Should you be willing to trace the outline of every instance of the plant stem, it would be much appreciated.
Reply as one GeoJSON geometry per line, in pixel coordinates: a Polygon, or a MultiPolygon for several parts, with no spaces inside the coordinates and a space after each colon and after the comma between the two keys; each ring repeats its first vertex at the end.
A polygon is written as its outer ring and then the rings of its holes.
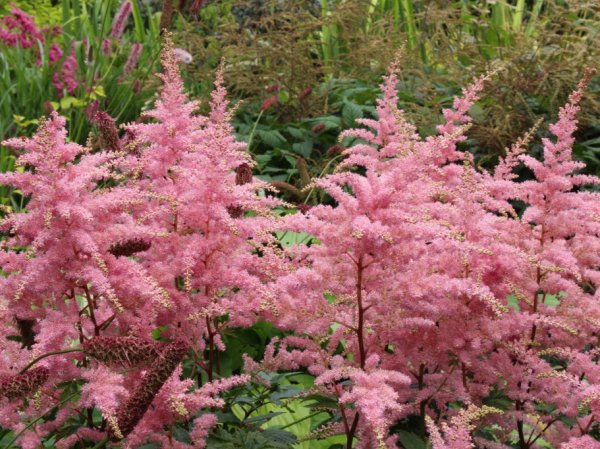
{"type": "Polygon", "coordinates": [[[357,275],[356,290],[358,311],[357,337],[359,349],[359,361],[361,369],[364,369],[366,357],[366,352],[364,340],[364,317],[365,309],[363,306],[362,295],[363,273],[364,269],[362,256],[360,256],[357,265],[357,275]]]}
{"type": "Polygon", "coordinates": [[[80,348],[72,348],[74,349],[69,349],[50,352],[42,355],[34,359],[19,372],[19,374],[23,374],[25,372],[35,364],[39,361],[49,356],[62,354],[74,352],[80,352],[84,351],[80,348]]]}
{"type": "Polygon", "coordinates": [[[33,420],[17,433],[14,435],[13,439],[8,442],[4,447],[7,448],[11,448],[12,444],[27,430],[37,422],[41,420],[49,413],[56,408],[62,406],[76,396],[81,392],[77,391],[60,402],[56,405],[52,407],[47,411],[33,420]]]}
{"type": "Polygon", "coordinates": [[[251,152],[251,147],[254,135],[258,124],[261,118],[264,111],[262,110],[261,110],[254,124],[250,134],[249,139],[247,146],[247,150],[250,154],[251,152]]]}
{"type": "MultiPolygon", "coordinates": [[[[359,362],[361,369],[364,369],[367,353],[364,340],[364,315],[366,310],[363,306],[362,290],[363,288],[363,273],[364,271],[363,258],[362,254],[357,261],[357,272],[356,293],[358,309],[358,322],[356,331],[359,349],[359,362]]],[[[354,437],[356,432],[360,417],[359,413],[355,412],[354,418],[351,426],[347,434],[347,438],[346,449],[352,449],[354,437]]]]}

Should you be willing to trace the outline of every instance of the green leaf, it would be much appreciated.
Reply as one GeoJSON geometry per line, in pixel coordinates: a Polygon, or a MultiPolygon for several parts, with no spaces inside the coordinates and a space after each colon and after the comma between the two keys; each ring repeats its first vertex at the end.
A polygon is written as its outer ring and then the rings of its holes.
{"type": "Polygon", "coordinates": [[[283,445],[287,446],[295,443],[297,439],[296,436],[289,432],[277,429],[267,429],[263,432],[263,436],[272,441],[283,445]]]}
{"type": "Polygon", "coordinates": [[[355,120],[363,117],[363,113],[361,107],[353,103],[345,100],[342,111],[342,115],[346,126],[349,127],[355,126],[355,120]]]}
{"type": "Polygon", "coordinates": [[[470,109],[469,111],[469,115],[476,121],[483,121],[485,117],[485,113],[483,109],[478,105],[477,104],[473,104],[470,109]]]}
{"type": "Polygon", "coordinates": [[[90,94],[90,98],[93,99],[102,98],[106,96],[106,94],[103,86],[101,85],[96,85],[90,94]]]}
{"type": "Polygon", "coordinates": [[[289,93],[286,91],[280,91],[278,94],[278,98],[280,102],[285,104],[286,103],[289,101],[289,93]]]}
{"type": "Polygon", "coordinates": [[[341,125],[341,118],[337,116],[326,116],[322,117],[318,117],[306,122],[313,126],[320,123],[325,125],[327,131],[332,130],[339,129],[341,125]]]}
{"type": "Polygon", "coordinates": [[[86,102],[83,100],[70,96],[65,96],[67,97],[63,97],[60,101],[60,108],[64,110],[69,109],[72,107],[78,107],[85,106],[86,102]]]}
{"type": "Polygon", "coordinates": [[[334,304],[337,298],[336,297],[334,294],[328,291],[327,291],[323,293],[324,298],[326,299],[329,304],[334,304]]]}
{"type": "Polygon", "coordinates": [[[172,430],[173,430],[173,435],[176,440],[182,442],[189,444],[192,444],[192,440],[190,436],[188,431],[178,426],[174,426],[172,430]]]}
{"type": "Polygon", "coordinates": [[[287,141],[282,134],[278,131],[257,130],[257,134],[266,145],[276,148],[284,146],[287,141]]]}
{"type": "Polygon", "coordinates": [[[292,150],[296,153],[306,158],[310,157],[313,147],[313,142],[309,140],[302,142],[293,144],[292,146],[292,150]]]}
{"type": "Polygon", "coordinates": [[[426,442],[422,438],[415,434],[401,429],[398,433],[399,440],[405,449],[427,449],[426,442]]]}
{"type": "Polygon", "coordinates": [[[293,138],[300,140],[305,140],[311,134],[306,130],[301,128],[293,127],[290,126],[285,129],[293,138]]]}
{"type": "Polygon", "coordinates": [[[264,414],[250,417],[245,420],[246,423],[255,423],[253,424],[260,423],[265,423],[275,417],[280,415],[285,414],[285,411],[281,411],[277,412],[271,412],[264,414]]]}

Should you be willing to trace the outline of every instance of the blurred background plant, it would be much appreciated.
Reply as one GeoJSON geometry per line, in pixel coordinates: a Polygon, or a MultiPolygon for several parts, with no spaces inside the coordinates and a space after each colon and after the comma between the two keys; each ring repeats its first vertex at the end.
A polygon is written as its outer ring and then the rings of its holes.
{"type": "Polygon", "coordinates": [[[52,108],[68,116],[71,135],[76,141],[85,142],[89,130],[85,118],[85,108],[97,100],[100,108],[121,121],[134,120],[155,89],[147,79],[154,68],[159,45],[159,29],[156,14],[142,17],[142,9],[150,6],[136,1],[122,3],[116,0],[101,1],[65,0],[54,6],[49,2],[23,2],[4,6],[3,29],[5,38],[0,38],[1,52],[0,84],[2,88],[0,138],[32,130],[38,119],[52,108]],[[41,12],[31,16],[26,13],[39,6],[41,12]],[[5,36],[18,36],[16,41],[5,36]]]}
{"type": "MultiPolygon", "coordinates": [[[[38,118],[54,107],[67,115],[73,137],[83,144],[93,128],[84,113],[90,104],[108,112],[120,124],[134,119],[152,97],[158,83],[148,75],[155,69],[161,27],[170,29],[181,51],[187,85],[192,96],[207,100],[216,66],[225,57],[226,80],[230,95],[240,102],[234,125],[240,138],[247,141],[258,163],[257,174],[265,180],[275,181],[286,200],[310,204],[320,201],[316,192],[301,192],[308,179],[334,169],[340,149],[336,137],[341,130],[353,125],[355,118],[371,116],[380,76],[399,48],[404,46],[404,66],[398,86],[402,106],[424,135],[436,127],[438,113],[470,78],[499,64],[503,67],[476,108],[468,146],[482,166],[492,166],[514,140],[530,129],[539,118],[549,119],[576,83],[583,66],[596,66],[600,50],[600,4],[593,0],[387,0],[53,0],[22,0],[0,6],[0,14],[10,18],[13,5],[32,14],[41,38],[30,48],[2,44],[0,79],[0,138],[34,130],[38,118]],[[60,58],[53,62],[52,46],[60,48],[60,58]],[[114,27],[122,27],[115,38],[114,27]]],[[[597,76],[584,102],[576,156],[588,163],[588,170],[599,173],[600,131],[600,83],[597,76]]],[[[538,138],[546,133],[543,125],[538,131],[538,138]]],[[[1,158],[10,157],[3,148],[1,158]]],[[[534,155],[541,149],[534,143],[534,155]]]]}
{"type": "MultiPolygon", "coordinates": [[[[181,2],[173,24],[176,40],[195,58],[186,71],[190,88],[198,97],[206,97],[212,72],[222,56],[226,61],[226,78],[230,92],[242,101],[235,124],[241,138],[251,143],[251,150],[259,162],[258,173],[263,179],[276,181],[286,199],[310,203],[318,200],[317,196],[297,193],[306,184],[302,174],[304,164],[309,176],[317,176],[335,167],[335,137],[340,130],[350,126],[354,118],[371,115],[377,85],[384,69],[400,47],[404,46],[405,60],[398,88],[403,108],[422,133],[427,134],[437,125],[438,113],[473,76],[499,66],[503,67],[473,112],[475,118],[467,145],[482,166],[493,166],[509,145],[526,132],[541,118],[550,119],[578,80],[584,66],[596,66],[600,52],[600,4],[592,0],[495,0],[414,0],[250,0],[239,2],[217,0],[201,2],[181,2]]],[[[584,101],[576,155],[588,164],[588,171],[600,172],[599,77],[591,82],[591,91],[584,101]]],[[[538,139],[547,132],[542,125],[537,132],[538,139]]],[[[534,142],[532,154],[539,154],[540,146],[534,142]]]]}
{"type": "MultiPolygon", "coordinates": [[[[27,135],[34,131],[40,117],[55,109],[67,118],[71,139],[85,143],[93,126],[92,116],[96,110],[106,111],[120,123],[135,120],[156,89],[157,83],[149,76],[157,68],[157,57],[160,45],[159,15],[149,2],[106,0],[63,0],[59,2],[29,0],[2,4],[0,11],[2,15],[0,29],[0,140],[16,135],[27,135]]],[[[0,150],[0,170],[12,169],[14,158],[3,146],[0,150]]],[[[0,193],[1,204],[16,206],[15,198],[4,188],[0,193]]]]}

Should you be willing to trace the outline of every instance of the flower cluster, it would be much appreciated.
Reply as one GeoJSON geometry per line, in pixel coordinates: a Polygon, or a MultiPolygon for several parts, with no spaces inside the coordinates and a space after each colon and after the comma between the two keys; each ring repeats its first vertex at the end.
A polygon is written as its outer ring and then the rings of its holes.
{"type": "Polygon", "coordinates": [[[23,48],[29,48],[35,45],[39,41],[43,40],[42,32],[36,26],[31,16],[15,6],[11,7],[11,15],[4,16],[0,21],[0,41],[6,45],[12,47],[19,46],[23,48]]]}
{"type": "MultiPolygon", "coordinates": [[[[77,42],[66,38],[67,45],[53,42],[56,35],[62,34],[62,28],[57,26],[50,29],[40,29],[35,23],[32,17],[17,7],[13,5],[9,14],[0,18],[0,44],[9,47],[19,47],[34,55],[37,65],[47,64],[50,68],[51,80],[59,98],[66,94],[73,95],[79,87],[84,84],[82,70],[86,69],[81,64],[81,52],[85,54],[84,60],[98,56],[94,47],[94,43],[87,39],[77,42]]],[[[133,7],[129,0],[123,1],[115,15],[110,37],[103,40],[101,46],[104,55],[110,55],[113,45],[123,45],[123,35],[132,14],[133,7]]],[[[137,67],[144,48],[140,42],[133,42],[129,47],[125,47],[129,53],[123,66],[121,79],[131,74],[137,67]]]]}
{"type": "Polygon", "coordinates": [[[102,415],[102,423],[90,419],[87,426],[57,442],[57,447],[67,448],[79,439],[121,441],[134,447],[148,441],[166,444],[165,426],[176,421],[194,420],[190,437],[200,446],[215,421],[212,414],[197,416],[199,410],[224,406],[218,394],[248,380],[245,375],[219,379],[218,351],[225,350],[221,334],[228,325],[241,326],[255,322],[270,275],[268,264],[275,263],[271,211],[277,201],[257,194],[269,186],[251,177],[252,162],[234,137],[222,77],[219,72],[209,116],[194,115],[197,104],[186,99],[172,46],[168,42],[163,53],[163,87],[154,109],[145,113],[151,122],[129,124],[122,140],[111,118],[103,112],[91,111],[90,116],[105,141],[101,152],[67,141],[64,119],[55,113],[43,121],[34,138],[11,139],[3,143],[19,152],[20,171],[0,175],[0,183],[16,187],[29,199],[26,213],[9,213],[0,225],[5,234],[0,260],[5,277],[0,278],[2,327],[0,377],[0,427],[14,430],[23,448],[38,447],[40,439],[84,409],[98,408],[102,415]],[[58,406],[61,411],[38,426],[22,427],[24,416],[32,419],[58,406]],[[84,380],[80,400],[58,403],[62,393],[84,380]],[[179,364],[186,356],[204,374],[184,379],[179,364]],[[36,394],[35,403],[25,400],[36,394]],[[172,343],[158,343],[153,337],[172,343]]]}
{"type": "Polygon", "coordinates": [[[493,174],[476,170],[472,155],[459,149],[470,120],[468,113],[491,74],[475,79],[443,114],[445,122],[438,127],[438,134],[422,139],[397,107],[396,84],[399,64],[395,62],[381,87],[383,95],[377,104],[377,119],[358,120],[369,128],[345,131],[341,138],[354,139],[336,173],[314,181],[314,186],[326,190],[334,205],[321,205],[287,218],[282,229],[311,234],[319,244],[288,248],[289,270],[274,283],[277,312],[266,317],[297,336],[272,344],[262,368],[298,369],[303,366],[316,376],[321,392],[339,400],[340,416],[349,447],[357,436],[360,448],[397,447],[386,431],[402,419],[418,419],[423,437],[428,427],[433,432],[434,448],[473,448],[472,434],[475,427],[462,425],[453,406],[458,403],[482,406],[490,395],[501,396],[510,406],[486,419],[494,424],[493,441],[509,442],[514,437],[520,449],[529,449],[541,438],[557,445],[589,434],[597,421],[594,409],[600,371],[595,350],[598,320],[597,293],[600,234],[598,224],[599,195],[580,187],[598,183],[600,179],[575,173],[583,164],[573,161],[571,151],[579,101],[592,73],[588,71],[550,129],[557,140],[544,139],[544,161],[522,154],[529,135],[512,148],[493,174]],[[532,181],[518,182],[513,170],[521,162],[534,173],[532,181]],[[447,446],[435,427],[441,421],[444,431],[453,443],[447,446]],[[515,200],[524,205],[524,211],[515,210],[515,200]]]}

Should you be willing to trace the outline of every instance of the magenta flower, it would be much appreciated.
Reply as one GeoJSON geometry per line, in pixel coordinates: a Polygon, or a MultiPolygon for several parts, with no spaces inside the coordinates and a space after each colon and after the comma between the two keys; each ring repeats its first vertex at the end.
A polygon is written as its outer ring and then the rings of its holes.
{"type": "Polygon", "coordinates": [[[74,50],[72,49],[70,54],[64,59],[60,72],[56,71],[53,75],[52,81],[60,96],[62,96],[65,89],[68,94],[72,94],[76,90],[79,85],[79,82],[77,78],[77,72],[78,66],[74,50]]]}
{"type": "Polygon", "coordinates": [[[2,18],[0,24],[0,40],[6,45],[13,47],[19,45],[23,48],[29,48],[33,46],[37,40],[43,41],[43,36],[34,23],[33,18],[14,5],[11,10],[11,14],[2,18]]]}
{"type": "Polygon", "coordinates": [[[101,50],[104,55],[110,55],[112,51],[112,40],[108,38],[104,38],[101,45],[101,50]]]}
{"type": "Polygon", "coordinates": [[[269,109],[278,104],[279,100],[277,95],[273,95],[264,100],[260,107],[260,111],[265,111],[269,109]]]}
{"type": "Polygon", "coordinates": [[[55,43],[52,43],[49,49],[49,62],[52,64],[57,62],[62,58],[63,54],[63,52],[59,45],[55,43]]]}

